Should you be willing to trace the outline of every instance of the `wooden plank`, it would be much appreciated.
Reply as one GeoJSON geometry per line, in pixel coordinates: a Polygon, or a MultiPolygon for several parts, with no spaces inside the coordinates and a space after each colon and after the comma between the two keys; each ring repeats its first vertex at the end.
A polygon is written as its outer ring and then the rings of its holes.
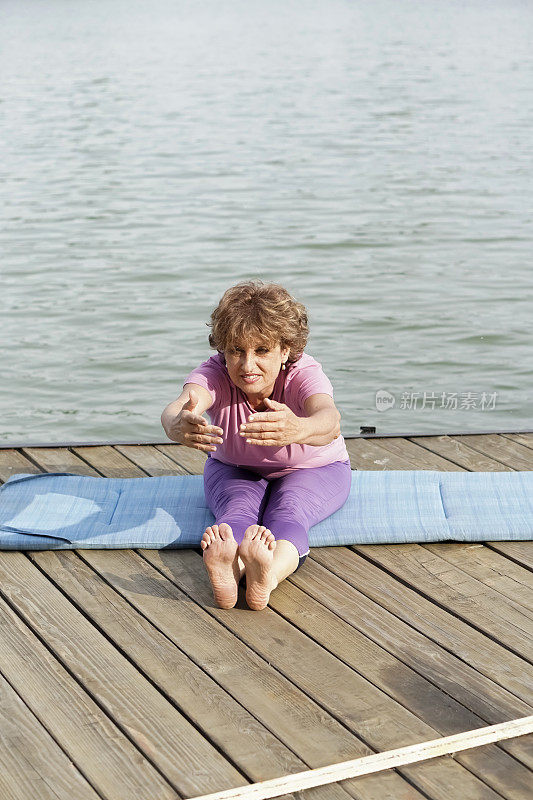
{"type": "Polygon", "coordinates": [[[463,436],[456,436],[443,435],[434,437],[423,436],[419,437],[415,436],[409,437],[410,441],[454,463],[460,468],[470,471],[512,471],[512,467],[506,465],[492,457],[478,451],[469,445],[476,437],[472,435],[467,442],[463,436]]]}
{"type": "Polygon", "coordinates": [[[346,440],[346,445],[351,461],[352,469],[373,470],[382,470],[401,469],[408,470],[413,469],[413,465],[409,460],[398,455],[382,447],[376,440],[361,439],[346,440]]]}
{"type": "Polygon", "coordinates": [[[533,545],[531,542],[522,541],[518,542],[487,542],[486,545],[509,558],[513,560],[518,564],[527,569],[533,570],[533,545]]]}
{"type": "Polygon", "coordinates": [[[502,436],[520,444],[533,449],[533,433],[512,433],[510,434],[506,433],[504,434],[499,434],[502,436]]]}
{"type": "MultiPolygon", "coordinates": [[[[522,606],[531,611],[533,607],[533,576],[531,572],[480,543],[468,543],[442,542],[442,543],[426,543],[423,547],[453,565],[495,590],[499,594],[522,606]]],[[[533,543],[529,542],[529,549],[533,554],[533,543]]],[[[501,602],[505,604],[503,597],[501,602]]]]}
{"type": "Polygon", "coordinates": [[[475,435],[461,436],[461,442],[482,454],[487,455],[504,465],[510,467],[514,470],[524,470],[528,471],[533,469],[533,451],[529,448],[498,434],[484,435],[485,436],[475,435]]]}
{"type": "Polygon", "coordinates": [[[121,453],[145,472],[151,476],[155,476],[188,474],[188,471],[155,447],[151,446],[116,446],[115,449],[121,453]]]}
{"type": "MultiPolygon", "coordinates": [[[[427,461],[426,466],[433,468],[435,468],[443,465],[432,462],[428,462],[427,461]]],[[[413,451],[416,451],[420,449],[415,445],[411,445],[413,449],[413,451]]],[[[392,444],[396,445],[396,442],[392,442],[392,444]]],[[[389,442],[392,440],[386,440],[389,442]]],[[[394,451],[394,448],[392,448],[392,451],[394,451]]]]}
{"type": "Polygon", "coordinates": [[[19,442],[4,443],[0,442],[0,449],[41,448],[55,448],[53,447],[65,448],[95,446],[135,445],[149,445],[164,444],[168,443],[168,439],[164,441],[155,440],[143,441],[139,441],[139,439],[131,440],[114,440],[96,441],[92,440],[76,441],[70,440],[66,442],[42,442],[31,442],[26,439],[19,442]]]}
{"type": "Polygon", "coordinates": [[[313,548],[312,558],[388,611],[486,676],[529,704],[533,705],[533,668],[526,661],[507,650],[466,623],[407,586],[372,562],[365,559],[349,548],[337,547],[313,548]]]}
{"type": "MultiPolygon", "coordinates": [[[[174,444],[168,437],[163,440],[141,440],[137,439],[129,440],[113,440],[107,439],[103,441],[74,441],[70,440],[66,442],[29,442],[27,439],[19,442],[0,442],[0,449],[17,449],[27,447],[37,448],[42,447],[48,448],[55,447],[109,446],[123,445],[134,446],[142,446],[147,445],[152,446],[174,444]]],[[[343,432],[345,440],[363,438],[367,439],[408,438],[419,436],[440,436],[442,432],[420,434],[415,431],[403,431],[395,433],[361,434],[343,432]]],[[[533,433],[531,430],[499,430],[478,431],[476,435],[494,434],[505,435],[509,434],[518,435],[528,435],[533,433]]],[[[471,435],[471,431],[447,431],[446,435],[453,436],[471,435]]]]}
{"type": "Polygon", "coordinates": [[[521,736],[533,732],[533,716],[523,719],[513,720],[497,725],[466,732],[432,741],[377,754],[363,758],[297,774],[284,776],[278,779],[200,797],[195,800],[264,800],[278,797],[288,789],[299,791],[311,787],[328,784],[356,776],[362,776],[374,772],[414,763],[445,754],[455,753],[513,736],[521,736]]]}
{"type": "MultiPolygon", "coordinates": [[[[85,448],[82,455],[95,466],[105,475],[114,476],[129,477],[133,471],[130,466],[130,462],[125,462],[122,455],[111,448],[105,448],[103,455],[93,448],[85,448]]],[[[418,798],[418,792],[401,781],[400,777],[395,775],[393,785],[397,787],[390,793],[396,796],[404,794],[410,798],[418,798]],[[396,785],[395,781],[400,781],[400,792],[396,785]]],[[[365,779],[365,797],[372,798],[383,797],[384,784],[380,779],[378,787],[373,780],[365,779]]],[[[189,448],[182,448],[178,446],[170,445],[171,453],[179,449],[188,453],[192,454],[196,460],[196,454],[200,455],[203,463],[205,459],[202,454],[189,448]]],[[[358,797],[361,795],[352,792],[353,796],[358,797]]],[[[111,554],[106,551],[106,559],[111,554]]],[[[257,680],[254,687],[257,693],[257,680]]],[[[361,793],[361,787],[358,787],[357,792],[361,793]]],[[[187,459],[180,459],[187,464],[187,459]]],[[[190,468],[195,464],[189,464],[190,468]]],[[[293,745],[291,740],[289,747],[293,745]]],[[[323,747],[320,752],[323,754],[323,747]]]]}
{"type": "Polygon", "coordinates": [[[533,612],[508,599],[504,600],[500,594],[439,556],[418,544],[398,544],[394,545],[355,545],[353,549],[396,576],[422,594],[479,630],[494,638],[523,658],[533,661],[533,612]]]}
{"type": "MultiPolygon", "coordinates": [[[[130,448],[130,452],[119,453],[119,455],[127,456],[126,464],[113,456],[108,456],[105,465],[105,469],[112,472],[116,470],[120,471],[121,476],[125,476],[124,473],[132,477],[130,464],[141,468],[141,474],[145,474],[150,472],[150,457],[149,448],[147,448],[145,453],[135,455],[134,451],[138,448],[130,448]]],[[[202,462],[202,470],[205,456],[198,451],[194,451],[189,448],[182,448],[176,445],[168,445],[172,450],[181,449],[194,456],[198,453],[202,462]]],[[[185,460],[189,465],[190,471],[194,471],[193,466],[194,458],[189,461],[185,460]]],[[[152,467],[155,471],[158,467],[152,460],[152,467]]],[[[177,465],[173,458],[171,461],[177,465]]],[[[395,455],[400,455],[390,450],[395,455]]],[[[173,470],[171,465],[168,470],[173,470]]],[[[400,468],[396,466],[389,468],[400,468]]]]}
{"type": "Polygon", "coordinates": [[[25,800],[29,798],[41,800],[58,800],[58,797],[73,800],[99,800],[100,797],[21,699],[6,680],[0,674],[0,797],[10,800],[25,800]]]}
{"type": "Polygon", "coordinates": [[[124,732],[179,792],[188,795],[220,788],[220,781],[235,786],[243,784],[243,775],[226,760],[164,696],[118,651],[109,642],[21,552],[4,552],[0,561],[0,582],[1,592],[56,656],[83,685],[124,732]]]}
{"type": "MultiPolygon", "coordinates": [[[[174,575],[182,560],[191,555],[191,551],[140,551],[144,557],[128,551],[83,551],[83,556],[120,594],[238,702],[309,766],[321,766],[344,755],[369,754],[372,750],[344,727],[258,655],[209,613],[210,609],[200,607],[170,579],[152,566],[147,558],[157,555],[156,564],[167,564],[174,575]]],[[[381,800],[385,797],[421,800],[420,793],[394,772],[384,780],[373,778],[345,785],[344,790],[359,800],[381,800]]],[[[238,622],[243,612],[242,606],[226,612],[238,622]]],[[[205,593],[211,592],[203,579],[200,585],[205,593]]]]}
{"type": "Polygon", "coordinates": [[[411,469],[447,471],[459,471],[461,468],[453,462],[425,448],[418,442],[414,442],[408,439],[391,437],[375,440],[379,447],[390,452],[411,464],[411,469]]]}
{"type": "MultiPolygon", "coordinates": [[[[272,594],[270,606],[287,620],[401,705],[408,711],[430,726],[435,733],[446,735],[486,724],[486,720],[474,714],[346,623],[336,615],[293,585],[285,582],[272,594]]],[[[530,800],[532,775],[529,767],[533,766],[533,753],[526,766],[495,745],[478,750],[458,755],[456,760],[503,796],[515,800],[530,800]]]]}
{"type": "Polygon", "coordinates": [[[166,455],[182,467],[188,472],[192,474],[203,474],[205,462],[207,458],[207,454],[195,449],[176,444],[169,444],[167,445],[158,445],[157,449],[166,455]]]}
{"type": "MultiPolygon", "coordinates": [[[[446,597],[447,607],[454,613],[460,613],[460,608],[464,606],[470,622],[475,607],[484,621],[483,631],[500,638],[508,646],[512,646],[519,654],[523,655],[524,638],[522,628],[523,623],[530,629],[531,618],[525,618],[526,611],[510,604],[508,614],[505,620],[501,619],[497,594],[490,594],[490,588],[485,587],[462,571],[454,570],[448,564],[448,569],[443,569],[443,563],[434,555],[434,571],[437,575],[440,570],[438,598],[433,594],[428,595],[440,603],[446,597]],[[489,608],[484,604],[489,603],[489,608]]],[[[366,451],[351,453],[353,466],[357,468],[372,468],[366,457],[366,451]]],[[[422,554],[422,548],[414,544],[410,552],[418,554],[418,563],[415,570],[427,570],[427,560],[422,554]]],[[[404,459],[393,454],[387,465],[388,469],[404,469],[404,459]]],[[[385,552],[401,554],[400,545],[381,546],[385,552]]],[[[434,580],[435,574],[426,580],[426,585],[434,580]]],[[[530,646],[528,642],[524,646],[530,646]]],[[[415,587],[420,590],[420,586],[415,587]]]]}
{"type": "Polygon", "coordinates": [[[38,474],[41,470],[17,450],[0,450],[0,482],[6,482],[12,475],[20,473],[38,474]]]}
{"type": "MultiPolygon", "coordinates": [[[[97,792],[108,800],[178,800],[176,792],[98,705],[27,627],[4,600],[0,598],[0,623],[2,631],[2,646],[0,650],[0,670],[34,714],[45,727],[97,792]]],[[[65,646],[76,649],[75,639],[65,646]]]]}
{"type": "MultiPolygon", "coordinates": [[[[40,551],[30,553],[30,557],[106,636],[123,653],[202,731],[203,736],[210,740],[248,777],[255,781],[303,768],[307,765],[284,745],[248,711],[225,691],[161,632],[118,593],[74,551],[40,551]]],[[[106,575],[113,569],[113,558],[108,558],[105,553],[98,551],[96,557],[105,568],[106,575]]],[[[328,800],[322,790],[314,800],[328,800]]],[[[129,572],[127,580],[135,582],[135,573],[129,572]]],[[[180,605],[175,604],[172,614],[179,613],[180,605]]],[[[91,559],[92,551],[81,551],[91,559]]],[[[131,562],[137,564],[141,560],[137,558],[131,562]]],[[[340,790],[339,795],[349,796],[340,790]]]]}
{"type": "Polygon", "coordinates": [[[24,448],[22,452],[34,461],[42,471],[46,473],[59,472],[72,472],[80,475],[97,476],[99,473],[89,465],[75,453],[65,448],[35,448],[37,449],[24,448]]]}
{"type": "MultiPolygon", "coordinates": [[[[201,557],[187,550],[177,560],[169,550],[162,561],[159,551],[146,551],[142,554],[190,596],[209,610],[212,615],[231,630],[284,675],[373,748],[383,750],[399,743],[403,745],[418,740],[434,730],[277,615],[269,607],[260,612],[243,609],[237,617],[212,606],[211,594],[201,557]]],[[[431,763],[402,768],[402,772],[418,788],[437,800],[449,800],[450,794],[465,798],[495,797],[500,796],[456,761],[440,759],[431,763]]]]}
{"type": "MultiPolygon", "coordinates": [[[[305,567],[290,576],[289,581],[336,615],[421,677],[422,683],[401,667],[389,668],[383,657],[374,664],[372,651],[358,645],[354,652],[359,662],[382,673],[374,682],[384,688],[384,680],[392,684],[391,693],[442,733],[449,733],[453,729],[439,727],[446,723],[449,707],[447,701],[438,700],[432,705],[434,698],[423,682],[430,681],[438,691],[455,700],[485,722],[494,724],[504,720],[528,715],[533,712],[533,704],[528,705],[457,657],[416,630],[310,557],[305,561],[305,567]]],[[[315,615],[307,600],[292,606],[291,621],[304,631],[305,625],[314,626],[315,615]]],[[[533,742],[526,747],[523,740],[504,744],[508,751],[524,763],[533,766],[533,742]]],[[[341,639],[337,644],[336,656],[345,659],[344,650],[346,646],[341,639]]],[[[284,584],[277,589],[278,596],[283,590],[284,584]]],[[[332,644],[328,640],[327,647],[332,651],[332,644]]]]}
{"type": "Polygon", "coordinates": [[[99,473],[106,477],[146,477],[146,474],[115,448],[103,446],[104,447],[74,447],[72,451],[99,473]]]}
{"type": "MultiPolygon", "coordinates": [[[[423,448],[427,448],[453,462],[459,467],[467,470],[494,471],[513,471],[512,467],[474,450],[464,442],[464,437],[453,438],[448,435],[431,437],[427,436],[411,437],[411,441],[423,448]]],[[[490,542],[491,547],[529,568],[533,568],[533,550],[529,542],[490,542]]],[[[351,451],[352,468],[369,469],[373,468],[363,453],[351,451]]],[[[404,468],[403,463],[396,463],[393,458],[389,463],[389,469],[404,468]]],[[[528,440],[533,442],[533,434],[523,434],[528,440]]],[[[469,441],[473,441],[477,435],[469,437],[469,441]]]]}

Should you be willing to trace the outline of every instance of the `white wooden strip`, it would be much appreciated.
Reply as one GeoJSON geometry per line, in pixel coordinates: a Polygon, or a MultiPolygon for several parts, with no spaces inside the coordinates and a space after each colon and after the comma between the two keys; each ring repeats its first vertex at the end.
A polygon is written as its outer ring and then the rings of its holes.
{"type": "Polygon", "coordinates": [[[197,797],[191,800],[268,800],[282,795],[392,768],[397,767],[515,737],[533,733],[533,715],[453,735],[344,762],[240,787],[197,797]]]}

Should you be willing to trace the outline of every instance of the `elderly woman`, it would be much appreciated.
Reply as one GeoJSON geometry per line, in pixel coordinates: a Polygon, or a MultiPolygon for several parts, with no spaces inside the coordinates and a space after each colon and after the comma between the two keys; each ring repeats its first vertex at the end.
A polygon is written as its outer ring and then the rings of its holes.
{"type": "Polygon", "coordinates": [[[246,574],[246,599],[250,609],[265,609],[272,591],[284,579],[300,567],[309,552],[308,529],[340,508],[348,498],[351,484],[350,461],[340,429],[340,415],[334,403],[332,385],[317,361],[304,351],[309,332],[306,309],[280,285],[248,280],[228,289],[211,315],[209,345],[218,352],[187,375],[181,396],[165,408],[160,419],[169,439],[208,453],[204,469],[204,486],[206,501],[217,521],[204,531],[201,548],[217,606],[230,609],[237,601],[239,580],[246,574]],[[207,411],[212,425],[201,415],[207,411]]]}

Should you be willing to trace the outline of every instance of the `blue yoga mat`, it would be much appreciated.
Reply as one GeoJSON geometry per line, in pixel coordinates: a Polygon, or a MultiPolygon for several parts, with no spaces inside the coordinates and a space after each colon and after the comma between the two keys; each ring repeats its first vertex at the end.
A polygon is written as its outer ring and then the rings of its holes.
{"type": "MultiPolygon", "coordinates": [[[[206,526],[214,523],[214,516],[205,505],[202,475],[113,479],[64,473],[13,475],[0,489],[0,550],[149,548],[153,549],[198,547],[206,526]]],[[[351,492],[343,507],[310,529],[310,546],[441,541],[445,540],[468,541],[526,540],[533,539],[533,471],[499,472],[376,471],[352,470],[351,492]]]]}

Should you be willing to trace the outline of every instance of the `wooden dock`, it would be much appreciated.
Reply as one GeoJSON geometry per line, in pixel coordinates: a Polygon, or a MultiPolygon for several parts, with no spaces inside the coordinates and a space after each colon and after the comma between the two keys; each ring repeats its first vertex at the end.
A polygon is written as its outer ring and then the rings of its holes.
{"type": "MultiPolygon", "coordinates": [[[[258,613],[247,609],[241,597],[238,607],[226,612],[215,608],[199,550],[100,550],[0,552],[0,799],[11,800],[154,800],[191,797],[421,742],[533,714],[533,542],[491,543],[489,530],[486,543],[450,543],[316,548],[299,571],[274,591],[268,608],[258,613]]],[[[533,734],[291,795],[306,800],[531,800],[533,796],[533,734]]],[[[346,439],[353,468],[505,471],[533,469],[533,433],[371,437],[346,439]]],[[[205,456],[198,451],[170,444],[34,446],[0,448],[0,481],[16,473],[64,471],[112,478],[202,473],[205,456]]]]}

